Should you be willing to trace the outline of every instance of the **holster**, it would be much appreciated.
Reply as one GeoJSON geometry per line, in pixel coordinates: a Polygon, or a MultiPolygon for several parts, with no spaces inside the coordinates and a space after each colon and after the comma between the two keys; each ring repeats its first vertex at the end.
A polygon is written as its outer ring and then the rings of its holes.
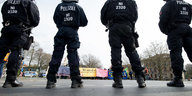
{"type": "Polygon", "coordinates": [[[138,48],[139,47],[139,43],[138,40],[139,36],[137,32],[133,32],[133,36],[135,41],[135,47],[138,48]]]}
{"type": "Polygon", "coordinates": [[[24,44],[23,49],[25,50],[29,50],[30,47],[34,40],[33,36],[29,36],[27,39],[27,42],[24,44]]]}

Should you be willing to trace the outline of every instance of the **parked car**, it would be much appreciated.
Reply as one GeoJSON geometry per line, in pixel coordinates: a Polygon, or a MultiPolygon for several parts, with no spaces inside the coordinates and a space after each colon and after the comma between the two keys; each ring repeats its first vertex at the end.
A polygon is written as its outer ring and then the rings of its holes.
{"type": "Polygon", "coordinates": [[[38,76],[37,72],[35,71],[25,71],[23,76],[26,77],[34,77],[38,76]]]}
{"type": "Polygon", "coordinates": [[[41,77],[46,77],[46,71],[41,71],[38,76],[41,77]]]}

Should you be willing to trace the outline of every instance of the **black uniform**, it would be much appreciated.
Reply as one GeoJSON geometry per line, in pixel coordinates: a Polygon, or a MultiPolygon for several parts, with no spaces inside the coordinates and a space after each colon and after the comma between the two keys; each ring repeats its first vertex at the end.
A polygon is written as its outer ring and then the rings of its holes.
{"type": "Polygon", "coordinates": [[[168,46],[170,51],[171,64],[172,66],[173,72],[175,76],[174,80],[168,83],[167,82],[167,86],[176,87],[184,87],[183,80],[182,82],[182,77],[183,65],[184,61],[182,57],[182,47],[183,47],[187,54],[190,61],[192,61],[192,30],[189,25],[191,23],[192,13],[192,6],[188,3],[182,0],[167,0],[165,5],[162,8],[160,13],[160,17],[159,26],[161,31],[168,36],[167,41],[168,46]]]}
{"type": "Polygon", "coordinates": [[[132,70],[136,73],[137,76],[141,74],[143,69],[141,66],[141,62],[140,61],[139,56],[136,50],[134,32],[135,22],[136,22],[138,17],[137,8],[136,2],[133,0],[107,0],[101,11],[101,23],[109,28],[109,43],[111,47],[111,57],[112,69],[114,72],[113,76],[118,74],[120,75],[123,69],[122,66],[121,55],[121,51],[122,45],[124,46],[126,55],[129,59],[132,66],[132,70]]]}
{"type": "Polygon", "coordinates": [[[137,10],[137,6],[134,0],[108,0],[105,4],[101,11],[101,21],[103,25],[109,26],[109,41],[111,48],[111,54],[112,60],[111,58],[112,66],[112,70],[114,71],[118,71],[122,72],[121,50],[122,46],[122,44],[125,48],[126,55],[129,57],[132,67],[132,68],[134,72],[139,72],[143,70],[143,69],[141,66],[140,60],[136,50],[135,44],[135,40],[133,34],[134,34],[133,30],[135,25],[135,23],[138,17],[137,10]]]}
{"type": "Polygon", "coordinates": [[[61,2],[56,8],[54,15],[54,21],[58,29],[59,29],[55,37],[54,38],[54,49],[52,57],[52,59],[50,62],[49,66],[50,66],[47,77],[48,81],[50,81],[56,83],[56,75],[60,66],[61,62],[62,59],[64,54],[65,46],[67,46],[67,50],[68,54],[67,56],[69,65],[70,67],[70,73],[72,81],[75,80],[80,81],[81,77],[80,79],[79,64],[79,59],[77,50],[80,46],[80,44],[78,34],[77,32],[80,26],[86,26],[88,21],[84,12],[82,8],[74,2],[70,1],[66,2],[66,1],[61,2]]]}
{"type": "Polygon", "coordinates": [[[160,14],[160,18],[159,25],[161,31],[168,36],[167,41],[168,46],[170,50],[171,63],[172,65],[174,75],[180,78],[182,78],[183,65],[184,61],[182,57],[182,47],[184,47],[184,49],[186,52],[190,61],[192,61],[192,30],[189,25],[191,23],[192,13],[192,8],[190,4],[185,2],[182,0],[167,0],[166,4],[162,7],[160,14]]]}
{"type": "Polygon", "coordinates": [[[6,54],[10,51],[11,51],[11,54],[10,54],[7,66],[7,76],[6,80],[12,81],[16,80],[17,72],[20,66],[20,63],[18,62],[20,59],[20,54],[21,48],[23,48],[26,43],[30,33],[30,30],[25,30],[30,27],[34,27],[38,25],[39,23],[39,12],[37,6],[30,0],[7,0],[3,5],[1,10],[3,19],[3,26],[4,26],[1,31],[0,44],[0,61],[4,61],[3,60],[6,54]]]}

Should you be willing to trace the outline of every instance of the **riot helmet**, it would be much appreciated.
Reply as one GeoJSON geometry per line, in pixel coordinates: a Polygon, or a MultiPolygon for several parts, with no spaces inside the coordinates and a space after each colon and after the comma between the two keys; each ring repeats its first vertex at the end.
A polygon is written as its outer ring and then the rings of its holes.
{"type": "Polygon", "coordinates": [[[78,3],[80,1],[78,0],[62,0],[63,3],[63,1],[70,2],[74,2],[78,3]]]}

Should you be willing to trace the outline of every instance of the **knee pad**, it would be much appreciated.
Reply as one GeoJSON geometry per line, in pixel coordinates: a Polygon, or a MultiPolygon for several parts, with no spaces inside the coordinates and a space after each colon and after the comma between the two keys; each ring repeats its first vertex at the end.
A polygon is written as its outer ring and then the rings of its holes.
{"type": "Polygon", "coordinates": [[[54,60],[59,59],[59,60],[62,59],[64,52],[65,48],[63,47],[55,47],[54,45],[54,50],[52,55],[52,59],[56,59],[54,60]]]}
{"type": "Polygon", "coordinates": [[[70,53],[77,51],[77,49],[68,49],[67,52],[70,53]]]}
{"type": "Polygon", "coordinates": [[[138,52],[134,49],[130,50],[125,50],[126,52],[126,54],[134,54],[138,52]]]}
{"type": "Polygon", "coordinates": [[[122,72],[123,71],[122,62],[123,61],[113,61],[112,59],[111,63],[112,61],[112,70],[115,72],[122,72]]]}
{"type": "Polygon", "coordinates": [[[65,47],[59,46],[54,46],[54,51],[61,51],[65,49],[65,47]]]}
{"type": "Polygon", "coordinates": [[[49,64],[50,67],[55,68],[55,67],[58,68],[60,66],[62,58],[52,58],[49,64]]]}

